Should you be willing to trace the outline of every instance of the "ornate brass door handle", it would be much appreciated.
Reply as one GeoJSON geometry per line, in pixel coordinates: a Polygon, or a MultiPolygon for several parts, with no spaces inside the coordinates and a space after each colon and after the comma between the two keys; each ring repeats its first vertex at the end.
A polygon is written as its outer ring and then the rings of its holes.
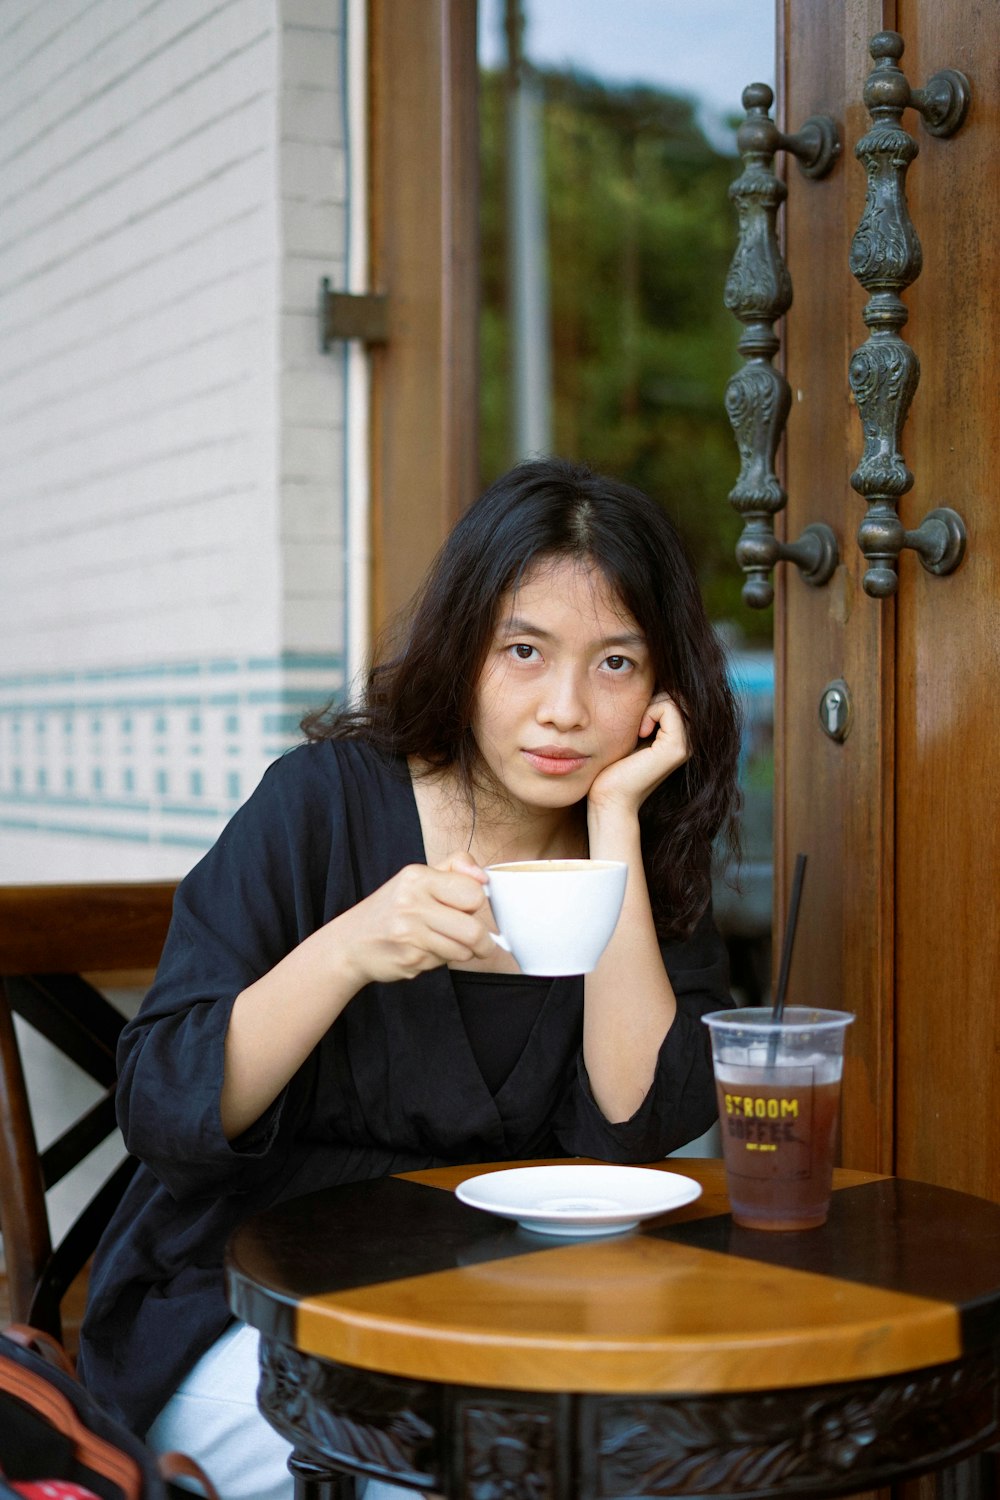
{"type": "Polygon", "coordinates": [[[949,69],[935,74],[924,89],[912,89],[897,63],[905,48],[901,36],[892,31],[876,33],[868,46],[875,65],[866,82],[863,97],[873,123],[854,151],[868,173],[867,199],[850,251],[850,270],[871,297],[862,314],[870,336],[850,358],[849,379],[861,420],[865,448],[850,484],[869,505],[858,531],[858,544],[869,564],[862,584],[867,594],[881,599],[897,592],[897,557],[905,548],[916,550],[925,569],[937,575],[953,572],[964,556],[966,533],[960,516],[947,506],[932,510],[916,530],[906,531],[895,506],[915,481],[900,452],[901,433],[919,380],[919,360],[900,332],[909,314],[899,294],[917,278],[922,268],[921,246],[907,209],[905,175],[920,147],[899,122],[906,107],[918,109],[929,133],[946,138],[962,125],[969,103],[969,83],[962,73],[949,69]]]}
{"type": "Polygon", "coordinates": [[[783,135],[768,115],[774,96],[769,85],[754,82],[743,91],[742,101],[747,114],[736,138],[745,170],[729,189],[739,217],[738,243],[725,284],[724,304],[745,326],[737,347],[746,361],[726,385],[725,404],[740,456],[741,470],[728,500],[746,520],[735,554],[746,576],[742,597],[750,608],[765,608],[773,601],[772,570],[779,561],[793,561],[811,585],[826,584],[838,564],[838,548],[832,528],[820,522],[807,527],[795,543],[782,542],[774,535],[774,517],[788,501],[776,474],[774,460],[790,407],[790,388],[783,374],[771,363],[781,344],[773,326],[793,302],[791,280],[779,249],[775,216],[788,191],[773,170],[774,155],[781,149],[795,154],[806,177],[822,177],[831,169],[841,149],[836,124],[829,116],[814,116],[794,135],[783,135]]]}

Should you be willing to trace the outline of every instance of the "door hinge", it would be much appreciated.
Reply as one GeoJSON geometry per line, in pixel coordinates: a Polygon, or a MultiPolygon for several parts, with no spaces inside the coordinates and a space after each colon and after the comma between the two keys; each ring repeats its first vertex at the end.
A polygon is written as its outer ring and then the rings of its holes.
{"type": "Polygon", "coordinates": [[[320,320],[321,348],[327,353],[336,341],[359,340],[368,345],[385,344],[388,340],[388,296],[384,293],[351,293],[332,290],[329,278],[323,277],[320,284],[320,320]]]}

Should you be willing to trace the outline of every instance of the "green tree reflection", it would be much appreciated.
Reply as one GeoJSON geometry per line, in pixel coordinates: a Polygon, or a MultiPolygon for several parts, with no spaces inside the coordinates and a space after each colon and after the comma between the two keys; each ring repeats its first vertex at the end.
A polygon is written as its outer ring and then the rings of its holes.
{"type": "MultiPolygon", "coordinates": [[[[700,129],[692,100],[646,87],[612,87],[576,74],[544,71],[542,80],[553,369],[554,450],[630,480],[657,497],[679,525],[691,548],[712,617],[734,622],[748,641],[770,641],[772,613],[746,610],[739,597],[743,579],[732,553],[741,526],[726,499],[740,467],[723,403],[725,384],[740,362],[735,348],[740,329],[722,302],[724,281],[736,240],[735,215],[727,195],[739,161],[716,151],[700,129]]],[[[481,81],[482,199],[482,347],[481,464],[486,483],[511,462],[504,231],[504,80],[501,72],[484,71],[481,81]]]]}

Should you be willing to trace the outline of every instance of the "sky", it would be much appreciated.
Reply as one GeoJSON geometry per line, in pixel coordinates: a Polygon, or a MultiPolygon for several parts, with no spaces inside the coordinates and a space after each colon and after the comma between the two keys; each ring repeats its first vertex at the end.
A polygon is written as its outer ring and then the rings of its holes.
{"type": "MultiPolygon", "coordinates": [[[[716,147],[736,151],[731,131],[722,123],[727,115],[741,113],[740,95],[748,82],[774,82],[774,0],[522,0],[526,21],[526,55],[539,66],[572,67],[611,82],[653,84],[695,96],[701,101],[700,119],[716,147]]],[[[479,58],[486,66],[497,66],[503,59],[503,0],[480,0],[479,58]]]]}

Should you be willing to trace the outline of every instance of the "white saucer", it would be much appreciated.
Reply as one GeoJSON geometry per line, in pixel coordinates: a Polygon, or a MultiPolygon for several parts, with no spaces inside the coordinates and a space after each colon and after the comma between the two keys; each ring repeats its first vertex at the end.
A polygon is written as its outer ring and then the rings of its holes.
{"type": "Polygon", "coordinates": [[[548,1235],[579,1237],[622,1233],[636,1227],[641,1220],[671,1211],[697,1199],[703,1190],[698,1182],[673,1172],[627,1166],[570,1164],[507,1169],[468,1178],[457,1187],[456,1196],[466,1204],[517,1221],[525,1230],[548,1235]]]}

